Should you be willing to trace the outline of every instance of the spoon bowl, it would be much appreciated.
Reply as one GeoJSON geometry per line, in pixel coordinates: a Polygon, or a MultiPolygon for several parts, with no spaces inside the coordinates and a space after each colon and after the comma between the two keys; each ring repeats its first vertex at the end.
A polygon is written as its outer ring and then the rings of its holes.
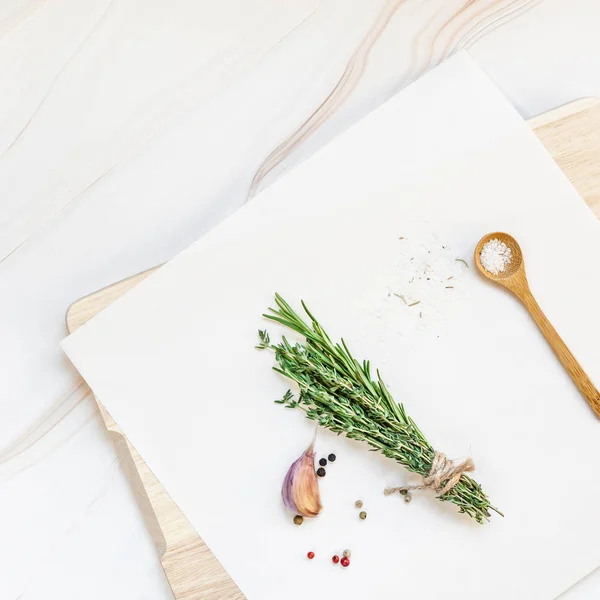
{"type": "Polygon", "coordinates": [[[480,240],[475,249],[475,263],[480,273],[486,277],[503,285],[507,285],[508,280],[513,280],[516,275],[524,275],[524,263],[522,251],[516,239],[507,233],[499,232],[495,232],[486,235],[480,240]],[[497,274],[487,271],[481,262],[481,253],[483,248],[486,243],[495,239],[504,243],[511,251],[511,261],[506,265],[505,269],[497,274]]]}
{"type": "Polygon", "coordinates": [[[508,289],[519,298],[531,315],[544,336],[598,418],[600,418],[600,394],[580,365],[545,315],[531,292],[526,275],[523,254],[518,242],[508,234],[500,232],[495,232],[486,235],[480,240],[475,249],[474,258],[478,271],[486,278],[508,289]],[[502,241],[511,251],[510,262],[505,265],[505,269],[496,274],[486,270],[481,261],[481,253],[485,243],[495,239],[502,241]]]}

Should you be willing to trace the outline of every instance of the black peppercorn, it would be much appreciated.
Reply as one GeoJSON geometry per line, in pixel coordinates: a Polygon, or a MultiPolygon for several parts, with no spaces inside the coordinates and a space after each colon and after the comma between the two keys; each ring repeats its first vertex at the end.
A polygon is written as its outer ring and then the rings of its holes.
{"type": "Polygon", "coordinates": [[[326,471],[324,468],[320,467],[316,472],[319,477],[323,477],[326,475],[326,471]]]}
{"type": "Polygon", "coordinates": [[[332,453],[328,456],[328,460],[331,462],[335,462],[336,458],[336,455],[332,453]]]}
{"type": "Polygon", "coordinates": [[[319,464],[324,467],[325,466],[327,465],[327,459],[323,458],[322,457],[319,461],[319,464]]]}

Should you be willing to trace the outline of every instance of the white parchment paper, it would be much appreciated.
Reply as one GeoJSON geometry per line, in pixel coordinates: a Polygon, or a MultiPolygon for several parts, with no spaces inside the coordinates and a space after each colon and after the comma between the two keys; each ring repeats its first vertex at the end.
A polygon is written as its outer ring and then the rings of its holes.
{"type": "MultiPolygon", "coordinates": [[[[597,458],[600,447],[600,422],[595,418],[520,304],[502,289],[482,281],[472,267],[472,248],[485,232],[506,229],[521,242],[533,291],[547,314],[596,384],[600,385],[600,322],[598,316],[600,225],[516,113],[466,55],[458,55],[439,67],[323,149],[64,341],[64,350],[249,600],[292,600],[339,597],[347,600],[397,598],[482,600],[553,598],[600,564],[597,458]],[[415,495],[411,505],[381,493],[386,486],[407,481],[406,471],[362,446],[320,431],[317,442],[318,455],[336,452],[338,459],[321,483],[324,511],[318,518],[296,528],[278,496],[285,471],[311,440],[313,427],[300,413],[272,404],[288,387],[270,368],[274,357],[254,350],[257,329],[267,326],[261,316],[276,290],[297,307],[303,297],[333,337],[343,336],[358,359],[370,358],[434,446],[452,457],[471,456],[477,465],[475,476],[505,516],[481,527],[425,493],[415,495]],[[386,300],[393,291],[404,295],[411,275],[401,243],[417,244],[424,241],[417,260],[425,260],[433,239],[472,268],[448,275],[448,263],[435,258],[432,270],[460,280],[455,289],[429,293],[431,311],[416,319],[399,300],[396,308],[386,300]],[[333,568],[330,555],[352,548],[351,568],[333,568]],[[362,498],[369,519],[360,522],[353,501],[362,498]],[[309,549],[318,555],[312,562],[304,558],[309,549]]],[[[267,325],[275,340],[282,331],[267,325]]]]}

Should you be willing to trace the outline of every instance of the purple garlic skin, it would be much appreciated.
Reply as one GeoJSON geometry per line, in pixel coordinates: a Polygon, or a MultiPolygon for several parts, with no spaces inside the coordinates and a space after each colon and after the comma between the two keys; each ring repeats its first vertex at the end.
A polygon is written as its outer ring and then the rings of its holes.
{"type": "Polygon", "coordinates": [[[313,444],[311,444],[303,454],[291,465],[286,474],[282,487],[282,498],[285,505],[289,510],[304,517],[312,518],[317,516],[322,509],[318,484],[318,480],[314,466],[314,460],[315,454],[313,450],[313,444]]]}

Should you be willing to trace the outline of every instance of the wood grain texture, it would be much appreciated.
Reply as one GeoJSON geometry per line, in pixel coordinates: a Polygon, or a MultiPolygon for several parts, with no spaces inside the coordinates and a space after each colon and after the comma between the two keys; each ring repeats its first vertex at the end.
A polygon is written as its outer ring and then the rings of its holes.
{"type": "Polygon", "coordinates": [[[598,418],[600,418],[600,394],[580,364],[576,359],[544,313],[532,293],[527,279],[523,254],[517,240],[510,235],[502,232],[494,232],[484,236],[476,246],[474,254],[474,260],[478,270],[483,276],[508,289],[520,300],[531,315],[547,341],[591,408],[598,418]],[[511,251],[511,260],[504,270],[497,274],[493,274],[485,269],[481,262],[481,253],[484,246],[489,240],[498,240],[506,245],[511,251]]]}
{"type": "Polygon", "coordinates": [[[537,136],[553,157],[556,162],[592,210],[596,216],[600,218],[600,107],[599,100],[594,98],[585,98],[571,103],[534,118],[530,123],[537,136]]]}
{"type": "MultiPolygon", "coordinates": [[[[115,441],[125,468],[138,497],[140,505],[161,557],[161,562],[177,600],[240,600],[243,596],[147,466],[105,409],[99,404],[99,408],[108,430],[115,441]]],[[[574,102],[533,119],[530,123],[535,133],[597,216],[600,217],[600,102],[594,99],[585,99],[574,102]]],[[[155,267],[91,294],[73,303],[65,314],[68,332],[74,331],[154,271],[155,267]]]]}

